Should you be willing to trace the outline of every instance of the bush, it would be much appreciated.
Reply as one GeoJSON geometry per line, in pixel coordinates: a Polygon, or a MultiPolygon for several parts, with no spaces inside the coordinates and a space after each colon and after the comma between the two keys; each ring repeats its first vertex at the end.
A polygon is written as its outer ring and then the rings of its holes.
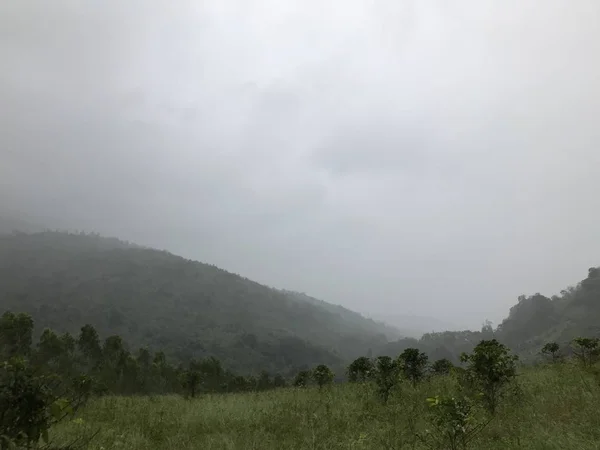
{"type": "Polygon", "coordinates": [[[398,367],[396,362],[390,356],[380,356],[376,359],[375,368],[375,373],[374,378],[378,388],[378,393],[384,402],[388,401],[391,390],[399,381],[398,367]]]}
{"type": "Polygon", "coordinates": [[[0,449],[6,449],[16,446],[24,446],[28,448],[42,440],[48,443],[48,431],[55,424],[71,414],[81,402],[81,397],[69,399],[57,396],[54,392],[59,383],[55,376],[37,376],[25,360],[20,358],[13,358],[9,361],[3,362],[0,367],[0,421],[0,449]]]}
{"type": "Polygon", "coordinates": [[[557,362],[560,357],[560,345],[555,342],[550,342],[545,344],[541,350],[541,353],[545,355],[550,357],[553,362],[557,362]]]}
{"type": "Polygon", "coordinates": [[[315,382],[316,382],[320,389],[324,386],[328,385],[332,383],[334,377],[334,373],[332,372],[330,368],[325,365],[321,364],[316,367],[312,372],[312,376],[315,382]]]}
{"type": "Polygon", "coordinates": [[[424,435],[418,435],[430,448],[444,450],[462,450],[467,449],[469,445],[476,436],[489,422],[479,419],[475,413],[476,409],[472,402],[468,398],[442,397],[438,396],[426,399],[431,409],[430,422],[434,430],[428,430],[424,435]]]}
{"type": "Polygon", "coordinates": [[[366,357],[360,357],[355,360],[349,365],[347,370],[348,378],[350,382],[364,382],[368,380],[373,374],[374,366],[372,360],[366,357]]]}
{"type": "Polygon", "coordinates": [[[597,361],[600,354],[600,339],[596,338],[586,338],[580,337],[573,340],[573,352],[575,356],[584,367],[590,367],[597,361]]]}
{"type": "Polygon", "coordinates": [[[301,370],[296,376],[294,380],[293,385],[296,387],[306,387],[308,384],[311,377],[311,372],[307,370],[301,370]]]}
{"type": "Polygon", "coordinates": [[[493,415],[496,411],[500,400],[504,394],[507,384],[515,378],[516,374],[516,362],[519,358],[515,355],[512,355],[507,347],[493,338],[492,340],[483,340],[476,346],[471,354],[465,354],[461,355],[461,361],[467,364],[466,370],[461,378],[471,388],[475,389],[480,396],[487,410],[493,415]]]}
{"type": "Polygon", "coordinates": [[[454,366],[450,360],[444,358],[438,360],[434,362],[431,368],[431,372],[436,375],[446,375],[450,373],[454,366]]]}
{"type": "Polygon", "coordinates": [[[406,379],[408,379],[414,386],[424,378],[426,371],[428,359],[427,355],[414,348],[407,348],[398,358],[397,364],[400,371],[406,379]]]}

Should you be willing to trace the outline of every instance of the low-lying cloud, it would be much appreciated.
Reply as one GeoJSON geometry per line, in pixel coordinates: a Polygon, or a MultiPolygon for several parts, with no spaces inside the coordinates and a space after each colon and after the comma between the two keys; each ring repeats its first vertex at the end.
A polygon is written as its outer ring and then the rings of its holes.
{"type": "Polygon", "coordinates": [[[600,33],[597,28],[600,6],[595,0],[467,1],[450,3],[439,0],[406,2],[231,0],[175,3],[163,1],[100,2],[20,0],[0,4],[0,205],[3,214],[29,216],[48,225],[99,231],[216,264],[267,284],[298,290],[365,312],[404,312],[444,318],[477,327],[486,317],[498,322],[520,293],[553,293],[585,276],[588,267],[599,264],[600,131],[595,122],[600,113],[600,33]]]}

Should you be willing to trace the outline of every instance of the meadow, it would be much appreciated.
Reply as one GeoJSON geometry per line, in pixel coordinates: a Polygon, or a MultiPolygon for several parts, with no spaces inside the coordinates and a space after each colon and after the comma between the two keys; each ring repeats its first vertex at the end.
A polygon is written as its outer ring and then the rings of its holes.
{"type": "MultiPolygon", "coordinates": [[[[203,395],[191,400],[176,395],[154,396],[109,396],[93,399],[73,418],[52,429],[50,437],[53,445],[67,445],[72,442],[82,443],[94,436],[83,448],[96,450],[122,449],[133,450],[238,449],[293,450],[374,449],[444,449],[426,399],[431,396],[456,393],[459,385],[453,375],[433,377],[414,386],[406,382],[395,388],[387,404],[382,402],[371,383],[345,383],[325,387],[283,388],[265,392],[203,395]]],[[[522,367],[495,415],[468,445],[468,449],[485,450],[526,449],[531,450],[598,450],[600,446],[600,384],[598,376],[592,371],[583,369],[570,362],[558,364],[522,367]]]]}

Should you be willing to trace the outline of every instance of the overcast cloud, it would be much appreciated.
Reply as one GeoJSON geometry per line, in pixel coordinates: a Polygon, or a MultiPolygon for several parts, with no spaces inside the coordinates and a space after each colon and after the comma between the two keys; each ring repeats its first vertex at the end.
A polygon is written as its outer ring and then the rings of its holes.
{"type": "Polygon", "coordinates": [[[0,213],[25,216],[45,224],[101,232],[208,262],[272,286],[298,290],[364,312],[419,313],[478,328],[486,317],[498,323],[521,293],[553,294],[585,277],[588,266],[600,265],[600,3],[596,0],[406,0],[319,0],[89,1],[75,0],[3,0],[0,4],[0,213]]]}

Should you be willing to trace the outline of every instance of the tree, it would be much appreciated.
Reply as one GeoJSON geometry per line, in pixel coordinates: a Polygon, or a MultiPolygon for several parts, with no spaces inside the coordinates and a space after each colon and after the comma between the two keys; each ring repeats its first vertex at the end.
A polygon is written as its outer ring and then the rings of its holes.
{"type": "Polygon", "coordinates": [[[19,357],[15,357],[0,364],[0,449],[17,448],[30,448],[41,440],[48,442],[48,431],[55,424],[71,414],[82,403],[82,397],[72,396],[58,396],[54,393],[57,381],[55,376],[43,375],[38,375],[25,359],[19,357]]]}
{"type": "Polygon", "coordinates": [[[197,365],[197,369],[201,374],[204,384],[205,389],[210,392],[218,392],[223,390],[225,385],[225,372],[220,361],[213,357],[209,357],[200,361],[197,365]]]}
{"type": "Polygon", "coordinates": [[[453,450],[466,450],[471,442],[476,436],[489,422],[480,420],[475,413],[475,408],[471,401],[467,398],[443,397],[438,396],[426,399],[430,407],[430,421],[434,430],[427,430],[425,435],[419,435],[417,436],[431,448],[435,448],[453,450]]]}
{"type": "Polygon", "coordinates": [[[549,342],[545,344],[541,350],[542,354],[543,354],[550,357],[553,362],[556,362],[560,357],[560,345],[555,342],[549,342]]]}
{"type": "Polygon", "coordinates": [[[350,382],[364,382],[373,374],[374,366],[373,361],[366,357],[360,357],[356,359],[349,365],[347,370],[348,378],[350,382]]]}
{"type": "Polygon", "coordinates": [[[375,367],[375,380],[378,387],[378,392],[385,404],[388,401],[391,390],[397,383],[399,379],[397,363],[389,356],[380,356],[376,358],[375,367]]]}
{"type": "Polygon", "coordinates": [[[148,392],[152,388],[151,384],[152,380],[152,372],[151,355],[148,349],[144,348],[140,348],[137,355],[136,360],[137,364],[139,368],[139,375],[138,380],[140,387],[141,392],[148,392]]]}
{"type": "Polygon", "coordinates": [[[483,340],[476,346],[471,354],[462,353],[461,357],[461,361],[467,364],[465,373],[466,377],[465,379],[471,387],[476,389],[481,395],[484,405],[489,412],[494,416],[500,400],[504,394],[506,386],[516,377],[516,362],[519,358],[515,355],[512,355],[507,347],[495,339],[491,340],[483,340]]]}
{"type": "Polygon", "coordinates": [[[27,314],[21,313],[15,314],[7,310],[0,319],[0,356],[7,360],[14,357],[21,356],[27,356],[30,352],[32,342],[33,326],[33,319],[27,314]]]}
{"type": "Polygon", "coordinates": [[[277,388],[284,387],[287,385],[285,378],[280,374],[276,374],[273,379],[273,387],[277,388]]]}
{"type": "Polygon", "coordinates": [[[307,370],[303,370],[299,372],[298,373],[295,378],[293,384],[296,387],[306,387],[311,377],[311,372],[307,370]]]}
{"type": "Polygon", "coordinates": [[[91,365],[97,364],[100,360],[102,356],[102,351],[98,334],[96,330],[92,325],[86,324],[81,329],[77,344],[80,351],[91,365]]]}
{"type": "Polygon", "coordinates": [[[494,331],[492,322],[488,320],[485,320],[484,324],[482,326],[481,331],[482,337],[486,338],[484,339],[489,339],[493,338],[494,334],[494,331]]]}
{"type": "Polygon", "coordinates": [[[312,372],[312,377],[319,387],[321,390],[323,387],[332,383],[334,378],[334,374],[328,366],[321,364],[316,367],[312,372]]]}
{"type": "Polygon", "coordinates": [[[38,362],[43,365],[49,364],[52,361],[56,361],[60,357],[63,352],[63,342],[55,332],[49,329],[45,329],[40,337],[37,349],[38,362]]]}
{"type": "Polygon", "coordinates": [[[186,392],[191,398],[195,398],[197,394],[198,389],[202,380],[202,376],[200,372],[196,369],[197,365],[193,362],[191,362],[188,369],[182,373],[182,384],[186,392]]]}
{"type": "Polygon", "coordinates": [[[576,357],[584,367],[590,367],[597,361],[600,354],[600,339],[596,338],[587,338],[579,337],[572,340],[573,348],[573,352],[576,357]]]}
{"type": "Polygon", "coordinates": [[[414,348],[407,348],[398,358],[397,365],[404,377],[410,381],[414,386],[424,378],[426,370],[428,359],[427,355],[414,348]]]}
{"type": "Polygon", "coordinates": [[[448,375],[454,366],[450,360],[443,358],[436,361],[432,364],[431,370],[433,374],[438,375],[448,375]]]}
{"type": "Polygon", "coordinates": [[[265,370],[262,370],[259,375],[257,382],[257,390],[261,391],[263,390],[267,390],[271,388],[273,384],[270,377],[269,373],[265,370]]]}

